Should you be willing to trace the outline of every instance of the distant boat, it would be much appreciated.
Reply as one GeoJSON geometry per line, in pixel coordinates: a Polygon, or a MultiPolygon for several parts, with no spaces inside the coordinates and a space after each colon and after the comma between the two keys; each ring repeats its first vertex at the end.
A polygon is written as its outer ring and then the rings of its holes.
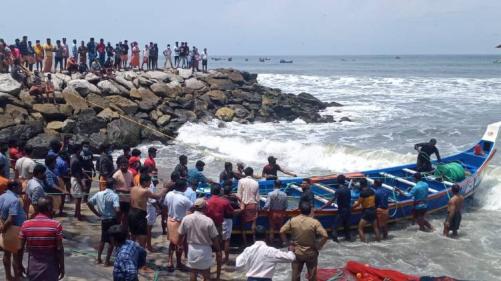
{"type": "Polygon", "coordinates": [[[245,58],[245,61],[248,61],[248,58],[245,58]]]}
{"type": "Polygon", "coordinates": [[[284,59],[280,60],[280,63],[293,63],[293,60],[282,60],[284,59]]]}
{"type": "Polygon", "coordinates": [[[269,58],[265,58],[265,60],[270,61],[268,60],[272,60],[269,58]]]}
{"type": "Polygon", "coordinates": [[[396,56],[395,59],[402,59],[398,56],[396,56]]]}
{"type": "Polygon", "coordinates": [[[228,61],[230,61],[231,63],[232,59],[231,56],[230,58],[229,56],[228,61]]]}
{"type": "Polygon", "coordinates": [[[494,61],[492,62],[496,64],[501,64],[501,59],[498,59],[494,61]]]}
{"type": "Polygon", "coordinates": [[[261,62],[265,62],[265,58],[259,58],[260,63],[261,62]]]}

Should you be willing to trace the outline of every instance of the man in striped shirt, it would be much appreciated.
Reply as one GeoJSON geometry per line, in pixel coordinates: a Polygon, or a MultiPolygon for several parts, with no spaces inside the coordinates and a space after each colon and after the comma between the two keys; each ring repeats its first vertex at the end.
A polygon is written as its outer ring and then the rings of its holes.
{"type": "Polygon", "coordinates": [[[32,219],[26,221],[22,224],[19,236],[22,241],[22,248],[27,250],[29,257],[29,262],[27,271],[28,279],[32,281],[56,281],[61,279],[65,276],[64,251],[62,240],[62,226],[58,221],[51,219],[52,213],[52,205],[51,198],[47,197],[40,197],[37,202],[39,214],[32,219]]]}

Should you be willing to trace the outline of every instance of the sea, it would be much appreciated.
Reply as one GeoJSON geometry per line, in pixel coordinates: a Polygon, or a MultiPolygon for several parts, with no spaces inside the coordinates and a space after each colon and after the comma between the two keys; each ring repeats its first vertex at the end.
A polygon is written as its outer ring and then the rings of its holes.
{"type": "MultiPolygon", "coordinates": [[[[161,167],[161,176],[168,178],[180,154],[187,154],[192,167],[197,159],[206,162],[205,174],[216,179],[225,161],[242,162],[260,172],[270,154],[277,157],[280,165],[302,176],[321,175],[386,167],[413,162],[417,159],[413,144],[436,138],[442,156],[456,153],[472,147],[482,136],[487,125],[501,120],[501,72],[500,55],[452,55],[348,56],[271,56],[261,63],[258,57],[250,56],[221,56],[219,61],[209,60],[209,68],[232,68],[258,73],[258,83],[294,94],[306,92],[326,102],[338,102],[344,106],[327,108],[322,114],[333,115],[336,120],[346,116],[353,121],[322,124],[308,124],[299,119],[292,122],[242,124],[228,123],[223,126],[217,121],[206,123],[187,123],[180,130],[173,146],[160,146],[158,163],[161,167]],[[281,59],[294,61],[280,64],[281,59]]],[[[440,234],[446,213],[433,214],[431,221],[437,231],[430,233],[417,232],[417,226],[406,222],[393,225],[390,230],[390,240],[378,243],[344,242],[337,244],[330,241],[320,253],[319,266],[327,268],[342,267],[350,259],[380,267],[391,268],[410,274],[438,276],[445,275],[465,280],[501,280],[501,155],[496,155],[481,186],[473,199],[467,201],[459,239],[447,239],[440,234]]],[[[273,280],[290,280],[290,265],[280,265],[273,280]]]]}

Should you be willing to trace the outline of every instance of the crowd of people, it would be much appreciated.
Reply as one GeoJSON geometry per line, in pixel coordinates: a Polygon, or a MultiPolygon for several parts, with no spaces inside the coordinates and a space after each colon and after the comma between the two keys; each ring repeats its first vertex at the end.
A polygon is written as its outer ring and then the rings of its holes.
{"type": "MultiPolygon", "coordinates": [[[[220,278],[222,268],[228,261],[234,218],[239,217],[242,246],[247,247],[247,235],[251,234],[253,244],[245,249],[236,259],[236,265],[246,269],[248,280],[271,280],[276,263],[292,263],[292,280],[300,280],[302,270],[306,265],[308,280],[316,280],[316,267],[320,250],[328,239],[327,231],[315,217],[315,196],[311,190],[311,180],[305,179],[301,185],[302,191],[298,205],[299,215],[287,220],[289,198],[277,176],[279,171],[291,176],[295,174],[282,168],[275,157],[270,156],[259,177],[252,168],[238,162],[234,170],[232,162],[226,162],[218,180],[204,176],[204,162],[199,160],[189,169],[187,156],[181,154],[168,182],[160,182],[156,163],[157,149],[149,146],[145,159],[141,159],[142,153],[139,149],[124,148],[122,153],[115,160],[112,146],[104,144],[99,147],[99,157],[95,157],[87,140],[77,144],[68,139],[50,141],[49,150],[42,163],[33,159],[33,148],[28,145],[18,145],[15,140],[0,145],[0,230],[3,234],[4,263],[6,280],[19,280],[25,273],[29,280],[55,281],[65,275],[63,227],[54,217],[65,216],[64,205],[72,201],[75,205],[73,217],[82,221],[87,220],[82,214],[82,202],[101,220],[101,236],[97,252],[97,263],[103,263],[102,254],[107,244],[104,266],[113,266],[113,280],[137,280],[139,271],[147,267],[146,254],[155,251],[152,245],[152,230],[159,216],[163,234],[168,235],[167,269],[190,270],[190,280],[197,280],[197,275],[208,281],[215,254],[216,280],[220,278]],[[256,224],[260,208],[268,212],[269,228],[266,236],[258,231],[256,224]],[[262,207],[258,177],[274,181],[274,188],[268,194],[262,207]],[[199,186],[210,186],[210,195],[197,193],[199,186]],[[282,251],[271,246],[276,244],[289,246],[288,251],[282,251]],[[24,253],[30,255],[27,269],[22,262],[24,253]],[[278,232],[281,241],[274,241],[278,232]],[[93,187],[100,191],[91,192],[93,187]]],[[[349,230],[352,210],[362,208],[362,215],[358,230],[361,241],[367,241],[364,231],[366,224],[372,224],[377,241],[388,236],[388,205],[390,194],[377,179],[371,187],[364,178],[358,180],[359,199],[352,205],[350,188],[344,175],[338,175],[335,196],[319,209],[337,204],[338,213],[332,227],[333,240],[337,241],[337,228],[343,226],[346,240],[352,241],[349,230]]],[[[416,184],[410,192],[415,201],[415,217],[421,230],[431,230],[431,226],[425,218],[428,184],[416,173],[416,184]]],[[[452,187],[453,196],[449,204],[449,214],[444,225],[444,234],[448,235],[451,230],[455,236],[460,223],[463,200],[458,185],[452,187]]]]}
{"type": "Polygon", "coordinates": [[[23,36],[21,40],[16,38],[14,44],[7,44],[4,39],[0,39],[0,73],[11,73],[14,78],[24,84],[28,84],[28,78],[33,75],[40,77],[40,73],[52,73],[65,71],[69,73],[85,73],[90,72],[100,75],[110,76],[115,71],[123,69],[142,70],[159,70],[158,60],[160,55],[164,56],[164,69],[173,68],[185,68],[200,72],[200,64],[203,72],[207,72],[208,55],[206,47],[201,51],[195,46],[190,47],[187,42],[175,42],[173,49],[169,43],[162,52],[157,43],[150,42],[141,50],[139,43],[134,41],[129,44],[128,40],[121,41],[113,45],[109,42],[105,43],[104,39],[97,41],[91,37],[87,43],[82,40],[79,44],[75,38],[70,44],[65,37],[53,43],[49,37],[43,44],[39,39],[34,42],[28,40],[28,36],[23,36]]]}

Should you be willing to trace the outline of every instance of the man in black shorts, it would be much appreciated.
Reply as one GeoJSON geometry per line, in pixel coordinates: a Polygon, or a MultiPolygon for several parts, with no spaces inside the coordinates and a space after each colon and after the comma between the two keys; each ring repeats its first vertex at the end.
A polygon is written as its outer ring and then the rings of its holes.
{"type": "Polygon", "coordinates": [[[297,175],[292,172],[283,169],[278,165],[276,161],[278,159],[273,156],[269,156],[268,159],[268,165],[266,165],[263,169],[262,173],[262,177],[268,180],[274,180],[278,178],[277,176],[277,172],[279,171],[287,175],[294,177],[297,175]]]}
{"type": "Polygon", "coordinates": [[[111,266],[110,258],[113,251],[113,246],[108,235],[108,231],[111,226],[119,224],[117,219],[117,215],[120,211],[119,206],[119,199],[118,194],[115,193],[114,188],[114,181],[111,177],[106,180],[106,189],[95,194],[91,197],[87,203],[87,205],[92,212],[101,219],[101,240],[98,249],[97,263],[102,263],[101,257],[105,243],[109,243],[105,261],[105,266],[111,266]]]}
{"type": "Polygon", "coordinates": [[[373,229],[376,236],[376,240],[380,242],[380,237],[379,230],[375,222],[376,218],[376,200],[375,193],[372,189],[368,187],[367,180],[362,178],[360,181],[360,187],[361,191],[360,193],[360,197],[353,206],[353,210],[354,209],[362,205],[362,216],[359,223],[358,228],[359,235],[362,242],[367,242],[364,233],[364,229],[367,224],[372,224],[373,229]]]}

